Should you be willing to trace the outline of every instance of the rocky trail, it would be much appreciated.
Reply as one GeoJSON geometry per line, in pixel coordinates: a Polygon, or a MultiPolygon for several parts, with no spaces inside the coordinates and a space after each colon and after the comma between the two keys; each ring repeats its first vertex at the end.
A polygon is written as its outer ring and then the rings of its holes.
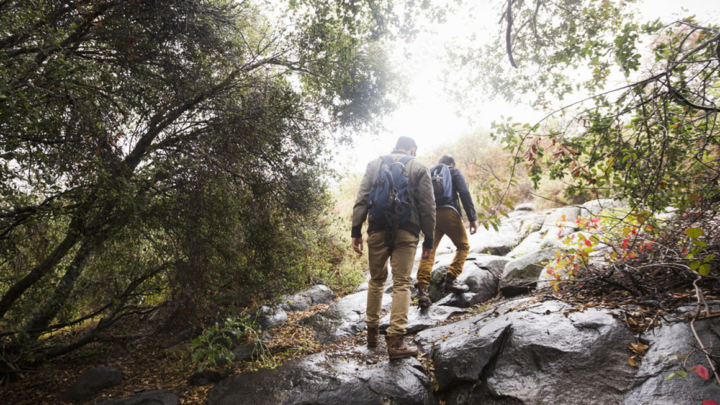
{"type": "MultiPolygon", "coordinates": [[[[338,300],[327,287],[317,286],[258,311],[258,322],[265,333],[259,337],[268,352],[285,354],[259,370],[257,343],[238,341],[231,344],[236,361],[196,375],[187,367],[158,380],[135,370],[117,370],[130,359],[108,361],[95,357],[93,363],[103,367],[66,370],[61,379],[44,377],[53,390],[37,389],[42,395],[22,397],[32,386],[33,377],[4,393],[3,403],[81,403],[111,405],[168,405],[198,403],[213,405],[250,404],[265,405],[340,404],[344,405],[399,404],[555,405],[576,404],[621,405],[698,405],[707,400],[720,401],[720,385],[697,370],[682,377],[681,367],[701,364],[706,357],[698,350],[698,340],[686,321],[697,311],[691,294],[685,294],[671,310],[623,296],[587,297],[576,291],[570,294],[559,293],[548,287],[548,265],[563,248],[562,238],[579,232],[577,218],[588,218],[621,205],[605,199],[578,206],[538,212],[530,205],[518,206],[497,231],[482,230],[471,237],[471,253],[459,280],[471,288],[464,294],[447,294],[440,288],[452,257],[451,245],[440,246],[430,288],[433,306],[423,311],[411,306],[408,332],[421,350],[420,357],[388,362],[383,340],[377,350],[364,347],[365,285],[338,300]]],[[[695,324],[695,330],[708,349],[720,347],[720,317],[711,317],[695,324]]],[[[163,359],[148,368],[156,370],[171,362],[168,347],[159,347],[163,359]]],[[[710,312],[720,309],[716,296],[706,296],[710,312]]],[[[388,284],[384,304],[389,307],[392,286],[388,284]]],[[[381,331],[389,325],[387,316],[381,323],[381,331]]],[[[129,349],[136,357],[142,346],[129,349]]],[[[595,255],[592,260],[603,261],[605,256],[595,255]]]]}

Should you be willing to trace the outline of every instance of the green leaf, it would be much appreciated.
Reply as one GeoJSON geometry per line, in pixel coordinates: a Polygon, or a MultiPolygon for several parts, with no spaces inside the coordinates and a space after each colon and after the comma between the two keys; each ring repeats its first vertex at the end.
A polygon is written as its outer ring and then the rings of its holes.
{"type": "Polygon", "coordinates": [[[694,262],[690,263],[690,266],[689,266],[691,270],[697,270],[700,266],[702,263],[699,261],[692,261],[694,262]]]}
{"type": "Polygon", "coordinates": [[[693,239],[695,239],[699,237],[700,236],[704,235],[704,233],[701,229],[697,228],[690,228],[685,231],[685,232],[687,236],[693,239]]]}
{"type": "Polygon", "coordinates": [[[698,240],[691,241],[693,245],[703,247],[707,247],[708,245],[708,244],[702,241],[698,240]]]}
{"type": "Polygon", "coordinates": [[[703,264],[699,267],[698,272],[698,273],[702,275],[706,275],[709,274],[710,269],[710,265],[708,264],[703,264]]]}

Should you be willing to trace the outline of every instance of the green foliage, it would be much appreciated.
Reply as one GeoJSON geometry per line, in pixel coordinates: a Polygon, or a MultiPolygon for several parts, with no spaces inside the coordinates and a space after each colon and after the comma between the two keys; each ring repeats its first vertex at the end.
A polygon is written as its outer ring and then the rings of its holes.
{"type": "Polygon", "coordinates": [[[191,349],[192,353],[191,358],[193,363],[197,365],[199,371],[201,371],[207,366],[217,367],[219,361],[230,363],[234,361],[234,355],[231,349],[233,344],[239,340],[244,338],[255,343],[255,350],[252,356],[258,358],[266,357],[268,353],[267,347],[258,337],[259,327],[247,317],[241,318],[226,318],[222,326],[216,322],[214,326],[207,329],[199,336],[193,339],[191,343],[191,349]]]}
{"type": "Polygon", "coordinates": [[[220,297],[235,294],[257,301],[295,290],[319,279],[344,289],[356,276],[338,272],[349,265],[324,216],[330,205],[327,195],[328,158],[336,133],[350,134],[356,129],[376,125],[378,117],[393,107],[387,96],[395,90],[395,77],[388,67],[382,40],[395,23],[376,29],[372,21],[383,17],[386,10],[363,7],[350,13],[351,5],[328,1],[279,3],[269,18],[256,2],[189,0],[176,2],[105,0],[79,2],[0,1],[0,253],[0,330],[25,332],[33,340],[47,332],[81,324],[87,327],[74,343],[42,353],[47,357],[58,356],[89,342],[102,331],[173,299],[200,317],[214,312],[220,297]]]}

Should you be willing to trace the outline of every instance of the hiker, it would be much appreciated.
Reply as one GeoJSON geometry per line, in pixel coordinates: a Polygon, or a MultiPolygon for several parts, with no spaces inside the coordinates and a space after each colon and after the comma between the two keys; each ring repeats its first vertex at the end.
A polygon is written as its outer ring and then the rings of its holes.
{"type": "Polygon", "coordinates": [[[469,250],[468,237],[462,220],[459,200],[461,201],[468,219],[470,234],[475,234],[477,230],[477,218],[475,208],[465,180],[460,170],[455,167],[455,161],[453,157],[445,155],[440,159],[438,165],[430,169],[432,178],[437,208],[437,220],[434,237],[434,244],[428,257],[422,257],[418,270],[416,287],[418,291],[418,305],[422,308],[428,307],[432,304],[428,294],[428,288],[431,278],[431,273],[437,248],[444,235],[448,236],[456,248],[456,252],[445,278],[444,288],[446,292],[461,293],[468,291],[468,287],[459,283],[456,279],[462,272],[469,250]],[[441,178],[444,172],[445,178],[441,178]]]}
{"type": "Polygon", "coordinates": [[[377,347],[382,299],[388,274],[388,258],[392,267],[393,287],[390,323],[386,337],[387,349],[390,360],[417,355],[418,349],[404,340],[411,297],[411,272],[419,240],[419,231],[424,233],[422,257],[429,257],[432,246],[435,223],[435,203],[429,172],[426,166],[414,158],[417,148],[415,141],[408,137],[400,137],[392,153],[373,160],[368,164],[357,195],[353,210],[352,231],[352,246],[359,255],[363,252],[362,226],[369,214],[367,239],[370,274],[365,321],[367,325],[367,347],[372,348],[377,347]],[[399,200],[406,199],[398,208],[402,212],[394,216],[389,212],[377,212],[387,198],[372,199],[388,181],[377,181],[382,171],[392,169],[399,173],[392,177],[399,185],[399,200]]]}

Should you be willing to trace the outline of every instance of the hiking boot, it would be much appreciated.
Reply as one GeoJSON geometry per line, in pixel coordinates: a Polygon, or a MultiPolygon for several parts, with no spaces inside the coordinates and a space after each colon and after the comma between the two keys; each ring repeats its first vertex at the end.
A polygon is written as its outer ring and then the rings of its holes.
{"type": "Polygon", "coordinates": [[[418,353],[418,349],[413,345],[407,345],[403,335],[386,335],[386,339],[388,355],[391,360],[403,358],[416,356],[418,353]]]}
{"type": "Polygon", "coordinates": [[[429,297],[428,292],[428,284],[422,283],[416,284],[417,292],[418,306],[421,308],[425,308],[429,307],[432,303],[429,297]]]}
{"type": "Polygon", "coordinates": [[[373,326],[375,327],[368,326],[367,329],[367,347],[370,348],[375,348],[378,346],[379,332],[379,326],[373,326]]]}
{"type": "Polygon", "coordinates": [[[449,274],[446,274],[445,285],[444,287],[446,292],[459,293],[463,293],[468,291],[469,287],[458,282],[456,277],[449,274]]]}

